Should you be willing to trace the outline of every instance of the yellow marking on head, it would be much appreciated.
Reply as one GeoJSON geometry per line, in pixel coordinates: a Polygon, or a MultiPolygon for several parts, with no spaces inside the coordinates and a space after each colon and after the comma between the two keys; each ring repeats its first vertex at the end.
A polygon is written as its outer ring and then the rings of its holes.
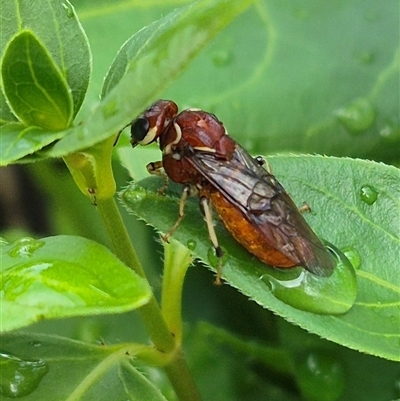
{"type": "Polygon", "coordinates": [[[175,122],[174,121],[174,126],[176,134],[176,138],[171,142],[167,144],[163,150],[163,154],[166,155],[170,154],[172,151],[172,147],[180,142],[180,141],[182,137],[182,132],[180,126],[175,122]]]}
{"type": "Polygon", "coordinates": [[[154,128],[151,128],[143,139],[143,140],[137,142],[141,145],[147,145],[153,141],[154,141],[155,138],[157,133],[157,127],[152,127],[154,128]]]}

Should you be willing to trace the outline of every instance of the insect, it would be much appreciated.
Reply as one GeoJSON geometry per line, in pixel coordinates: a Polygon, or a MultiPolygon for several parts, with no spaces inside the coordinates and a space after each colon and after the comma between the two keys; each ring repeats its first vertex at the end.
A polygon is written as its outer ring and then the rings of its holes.
{"type": "MultiPolygon", "coordinates": [[[[176,230],[183,218],[185,202],[189,196],[198,195],[201,210],[207,225],[210,239],[220,260],[223,254],[214,229],[212,211],[214,209],[225,227],[232,236],[251,253],[267,265],[283,268],[302,266],[315,275],[330,276],[336,264],[332,255],[323,245],[301,214],[296,206],[282,186],[273,175],[263,168],[263,158],[254,158],[228,135],[224,126],[215,115],[198,109],[188,109],[178,113],[178,107],[172,100],[158,100],[136,119],[125,127],[131,126],[131,145],[147,145],[158,140],[162,156],[162,161],[150,163],[147,168],[151,174],[166,174],[166,186],[169,179],[184,186],[179,206],[179,217],[174,225],[164,238],[166,239],[176,230]]],[[[221,263],[217,272],[216,283],[220,283],[221,263]]]]}

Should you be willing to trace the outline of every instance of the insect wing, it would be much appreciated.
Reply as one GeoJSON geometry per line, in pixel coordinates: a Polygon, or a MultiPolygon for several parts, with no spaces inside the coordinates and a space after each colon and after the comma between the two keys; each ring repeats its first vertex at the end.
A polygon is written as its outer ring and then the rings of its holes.
{"type": "Polygon", "coordinates": [[[233,157],[229,160],[220,159],[207,152],[197,151],[189,157],[191,163],[206,179],[210,183],[227,198],[232,205],[239,208],[249,221],[260,229],[266,241],[298,265],[304,266],[308,270],[319,276],[329,276],[332,272],[335,265],[333,257],[326,249],[301,215],[296,206],[279,182],[269,173],[243,148],[237,145],[233,157]]]}

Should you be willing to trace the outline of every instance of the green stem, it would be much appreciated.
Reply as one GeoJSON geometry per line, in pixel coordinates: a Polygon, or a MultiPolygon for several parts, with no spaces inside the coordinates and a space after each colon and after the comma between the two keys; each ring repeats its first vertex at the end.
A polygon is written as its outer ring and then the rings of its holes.
{"type": "Polygon", "coordinates": [[[184,358],[183,352],[181,348],[176,351],[174,360],[169,364],[165,366],[165,370],[179,400],[192,401],[201,401],[201,397],[193,380],[188,367],[184,358]]]}
{"type": "MultiPolygon", "coordinates": [[[[190,373],[183,356],[182,349],[170,332],[161,312],[160,308],[154,296],[153,295],[149,302],[140,309],[141,314],[152,341],[157,349],[164,353],[173,353],[174,356],[169,364],[165,368],[167,374],[172,384],[177,395],[181,401],[200,401],[201,399],[190,373]]],[[[108,232],[114,251],[118,258],[135,271],[140,276],[146,278],[145,273],[130,240],[129,236],[114,198],[109,198],[105,199],[99,199],[97,203],[98,210],[108,232]]]]}
{"type": "MultiPolygon", "coordinates": [[[[103,220],[111,240],[114,251],[118,258],[135,271],[140,276],[146,278],[145,273],[142,267],[135,251],[133,247],[114,198],[99,200],[97,204],[98,210],[103,220]]],[[[175,341],[170,332],[164,320],[157,302],[153,295],[149,302],[140,309],[141,314],[153,342],[157,349],[165,353],[173,352],[175,348],[175,341]]]]}
{"type": "Polygon", "coordinates": [[[181,345],[182,337],[182,320],[181,316],[182,304],[182,295],[184,278],[188,268],[192,261],[191,252],[185,247],[177,241],[171,239],[170,243],[164,243],[164,270],[162,286],[162,294],[161,305],[162,313],[171,333],[173,334],[177,343],[181,345]]]}
{"type": "Polygon", "coordinates": [[[231,349],[248,357],[250,356],[255,360],[260,362],[271,371],[280,374],[293,375],[292,362],[287,351],[283,349],[268,346],[255,342],[242,339],[223,329],[211,325],[204,322],[199,324],[199,328],[206,339],[211,338],[212,343],[230,347],[231,349]]]}

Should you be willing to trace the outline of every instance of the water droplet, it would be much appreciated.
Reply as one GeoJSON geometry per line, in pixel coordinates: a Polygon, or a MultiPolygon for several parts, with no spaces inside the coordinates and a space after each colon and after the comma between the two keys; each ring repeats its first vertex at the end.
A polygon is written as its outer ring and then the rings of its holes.
{"type": "Polygon", "coordinates": [[[399,377],[395,380],[394,385],[394,395],[396,398],[400,397],[400,377],[399,377]]]}
{"type": "Polygon", "coordinates": [[[225,248],[221,247],[223,254],[222,258],[219,258],[216,254],[215,248],[212,245],[208,250],[207,256],[209,264],[213,267],[217,269],[218,267],[223,265],[226,261],[228,257],[228,256],[227,252],[225,248]]]}
{"type": "Polygon", "coordinates": [[[382,127],[379,131],[379,134],[381,138],[387,142],[391,143],[398,142],[400,138],[400,127],[393,123],[388,123],[382,127]]]}
{"type": "Polygon", "coordinates": [[[138,185],[134,184],[132,184],[129,188],[121,192],[120,195],[121,199],[129,205],[134,205],[139,203],[146,199],[148,195],[146,190],[142,187],[138,185]]]}
{"type": "Polygon", "coordinates": [[[33,340],[28,343],[28,344],[33,347],[38,347],[42,346],[42,343],[41,342],[36,340],[33,340]]]}
{"type": "Polygon", "coordinates": [[[346,378],[344,366],[337,356],[332,354],[325,350],[316,349],[308,352],[299,354],[295,360],[295,374],[296,380],[304,399],[311,401],[335,401],[341,397],[346,385],[346,378]]]}
{"type": "Polygon", "coordinates": [[[357,250],[352,247],[348,247],[343,249],[342,250],[343,253],[350,262],[355,270],[359,269],[361,265],[361,256],[357,250]]]}
{"type": "Polygon", "coordinates": [[[352,134],[359,134],[363,132],[371,126],[374,121],[375,117],[375,112],[371,104],[367,99],[363,98],[354,99],[350,104],[345,107],[335,111],[334,113],[343,126],[352,134]]]}
{"type": "Polygon", "coordinates": [[[220,262],[220,258],[217,257],[216,252],[214,247],[209,247],[207,255],[209,264],[215,268],[217,268],[219,265],[221,261],[220,262]]]}
{"type": "Polygon", "coordinates": [[[187,245],[188,249],[194,251],[197,245],[196,241],[191,239],[190,238],[187,242],[187,245]]]}
{"type": "Polygon", "coordinates": [[[117,114],[118,111],[117,104],[115,101],[111,100],[106,103],[105,104],[102,109],[102,113],[105,119],[112,117],[117,114]]]}
{"type": "Polygon", "coordinates": [[[62,6],[65,10],[68,18],[72,18],[74,15],[74,9],[72,5],[68,2],[69,3],[62,3],[62,6]]]}
{"type": "Polygon", "coordinates": [[[217,67],[222,67],[227,66],[231,64],[233,60],[233,54],[231,51],[223,50],[219,50],[221,51],[217,51],[212,54],[212,60],[213,64],[217,67]]]}
{"type": "Polygon", "coordinates": [[[42,360],[27,360],[21,359],[13,355],[5,353],[0,353],[1,374],[0,381],[0,394],[12,398],[17,398],[25,396],[32,393],[39,385],[42,379],[47,373],[49,369],[47,363],[42,360]]]}
{"type": "Polygon", "coordinates": [[[346,256],[330,243],[327,247],[333,254],[337,262],[335,269],[330,277],[320,277],[313,274],[300,267],[289,269],[274,269],[271,273],[263,274],[261,278],[267,285],[276,298],[298,309],[323,314],[341,314],[347,312],[351,307],[355,300],[357,292],[357,287],[356,276],[353,267],[346,257],[346,256]]]}
{"type": "Polygon", "coordinates": [[[369,205],[371,205],[375,203],[377,199],[378,195],[378,193],[373,186],[369,185],[365,185],[361,187],[359,195],[361,200],[365,203],[369,205]]]}
{"type": "Polygon", "coordinates": [[[9,256],[14,257],[21,257],[28,256],[28,257],[32,256],[34,252],[40,248],[45,245],[45,242],[40,240],[36,240],[31,238],[22,238],[17,241],[13,243],[11,248],[8,252],[9,256]]]}
{"type": "Polygon", "coordinates": [[[367,65],[372,63],[374,61],[375,57],[374,53],[370,51],[364,51],[357,54],[357,56],[358,60],[363,64],[367,65]]]}

